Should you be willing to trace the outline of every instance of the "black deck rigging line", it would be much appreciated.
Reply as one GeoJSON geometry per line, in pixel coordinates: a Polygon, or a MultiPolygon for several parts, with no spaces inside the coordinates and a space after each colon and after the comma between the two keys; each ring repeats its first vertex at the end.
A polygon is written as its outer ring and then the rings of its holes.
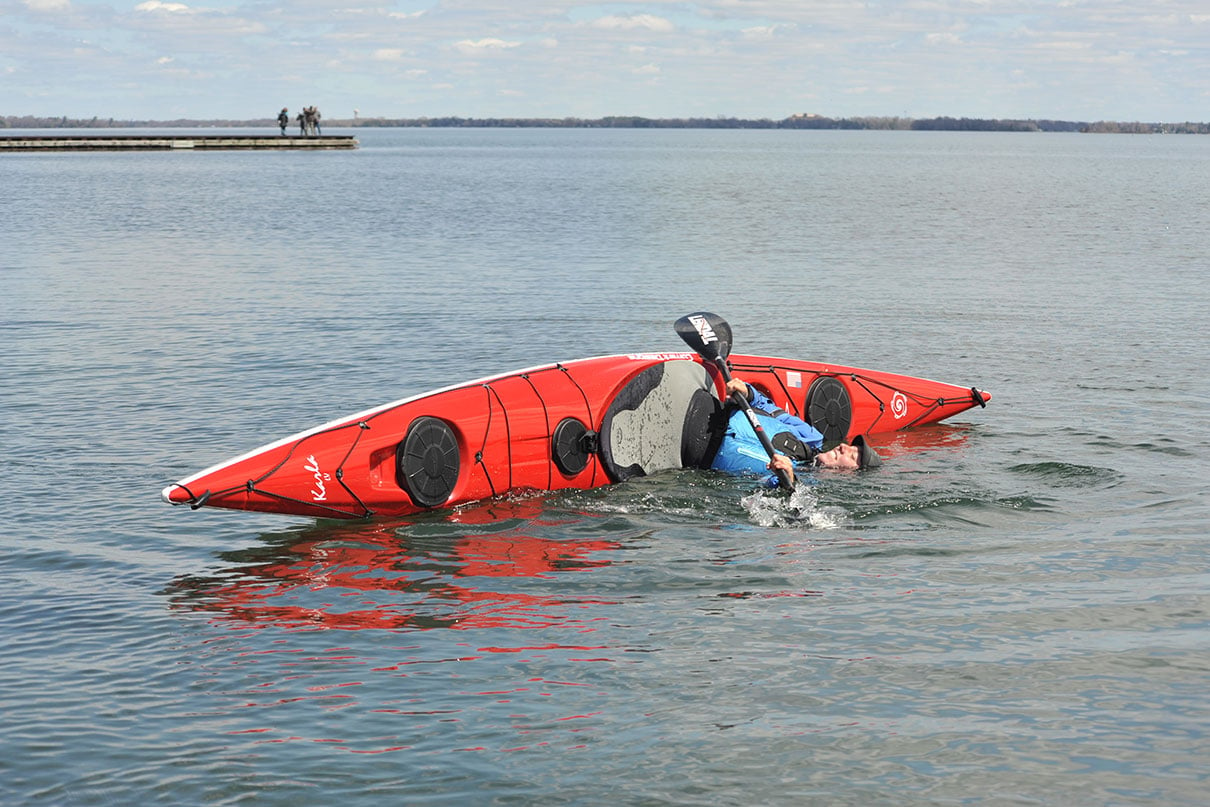
{"type": "Polygon", "coordinates": [[[334,473],[337,480],[350,496],[360,506],[367,516],[372,515],[373,511],[369,509],[356,493],[347,485],[343,481],[345,463],[346,463],[360,441],[364,432],[371,428],[366,421],[361,421],[356,424],[360,429],[355,440],[351,444],[346,454],[337,467],[334,473]]]}
{"type": "Polygon", "coordinates": [[[192,510],[196,510],[204,506],[213,493],[209,490],[204,491],[200,497],[194,494],[191,489],[184,485],[176,483],[176,486],[185,491],[189,498],[188,502],[192,510]]]}
{"type": "MultiPolygon", "coordinates": [[[[907,395],[902,390],[898,390],[880,381],[862,376],[855,373],[848,373],[849,377],[879,403],[879,414],[871,423],[867,431],[874,431],[874,426],[881,421],[887,410],[886,401],[867,385],[867,381],[880,387],[907,395]]],[[[933,409],[928,409],[918,418],[904,427],[912,425],[920,419],[927,416],[933,409]]],[[[912,395],[913,398],[919,400],[919,396],[912,395]]]]}
{"type": "Polygon", "coordinates": [[[591,430],[594,420],[591,404],[587,396],[582,387],[571,374],[569,369],[561,364],[556,364],[555,367],[562,372],[573,384],[580,393],[584,401],[586,409],[588,413],[588,426],[591,430]]]}
{"type": "Polygon", "coordinates": [[[295,503],[344,516],[363,517],[370,517],[374,513],[362,504],[362,512],[358,513],[352,510],[348,510],[320,503],[305,500],[255,488],[250,480],[247,489],[262,496],[280,501],[295,503]]]}
{"type": "MultiPolygon", "coordinates": [[[[793,395],[782,381],[777,371],[784,371],[805,372],[797,368],[780,365],[769,364],[765,365],[738,363],[733,363],[732,367],[736,370],[767,372],[772,374],[777,382],[783,393],[793,402],[793,395]]],[[[835,374],[821,373],[813,373],[817,378],[824,377],[834,377],[835,374]]]]}
{"type": "MultiPolygon", "coordinates": [[[[241,487],[248,492],[253,493],[269,498],[296,503],[339,514],[357,516],[356,512],[343,510],[332,506],[282,495],[258,488],[258,484],[270,478],[294,457],[299,446],[306,440],[319,434],[324,434],[355,426],[363,430],[370,428],[364,420],[356,423],[339,425],[322,431],[307,435],[294,442],[280,461],[265,473],[254,479],[249,479],[241,486],[233,486],[217,492],[207,491],[207,498],[217,495],[221,496],[237,491],[241,487]]],[[[374,513],[343,483],[343,466],[361,437],[360,432],[336,471],[337,479],[341,485],[352,497],[362,509],[361,516],[368,517],[374,513]]]]}
{"type": "MultiPolygon", "coordinates": [[[[233,486],[216,491],[208,490],[203,493],[201,498],[207,500],[210,498],[217,496],[221,497],[235,492],[241,490],[250,490],[253,483],[250,479],[249,481],[240,485],[233,486]]],[[[191,506],[197,501],[196,496],[194,500],[190,502],[191,506]]]]}
{"type": "MultiPolygon", "coordinates": [[[[554,366],[562,372],[581,394],[587,414],[587,428],[590,433],[595,433],[594,425],[595,419],[589,399],[585,391],[571,373],[569,369],[559,362],[554,366]]],[[[601,466],[599,462],[593,464],[593,472],[591,483],[595,486],[597,477],[597,473],[601,466]]]]}
{"type": "Polygon", "coordinates": [[[254,480],[250,480],[248,484],[265,481],[283,467],[287,462],[293,458],[296,450],[306,440],[319,435],[334,432],[352,427],[370,428],[366,425],[366,421],[337,425],[327,429],[307,434],[295,441],[280,461],[269,470],[254,480]]]}
{"type": "MultiPolygon", "coordinates": [[[[519,376],[527,382],[540,402],[544,416],[545,432],[549,437],[551,433],[549,409],[543,397],[530,377],[530,374],[525,373],[519,376]]],[[[548,479],[547,490],[553,489],[553,475],[552,464],[548,460],[547,464],[548,472],[548,479]]]]}
{"type": "MultiPolygon", "coordinates": [[[[494,496],[499,493],[483,460],[483,456],[490,433],[492,416],[492,399],[496,401],[504,417],[508,455],[509,480],[507,489],[511,490],[513,486],[512,472],[513,468],[512,456],[511,423],[507,409],[498,393],[490,382],[481,385],[488,393],[488,421],[480,448],[474,459],[482,468],[494,496]]],[[[515,378],[525,379],[537,397],[542,407],[547,434],[550,434],[550,414],[548,405],[531,378],[532,372],[496,380],[497,382],[515,378]]],[[[544,368],[539,371],[547,372],[553,369],[561,371],[572,383],[580,393],[589,416],[589,428],[593,420],[591,406],[582,387],[562,364],[557,364],[552,368],[544,368]]],[[[548,489],[553,486],[553,471],[548,465],[548,489]]],[[[594,465],[594,482],[596,470],[594,465]]]]}
{"type": "Polygon", "coordinates": [[[488,382],[481,385],[488,394],[487,406],[488,410],[488,420],[484,430],[483,439],[479,450],[475,456],[475,461],[480,465],[487,480],[493,496],[501,492],[497,490],[483,457],[492,424],[492,399],[494,398],[499,405],[504,417],[506,436],[506,444],[508,448],[508,458],[509,490],[512,486],[511,427],[506,409],[499,395],[488,382]]]}
{"type": "MultiPolygon", "coordinates": [[[[777,368],[772,365],[768,365],[765,369],[772,374],[785,396],[790,402],[794,409],[794,415],[801,419],[804,415],[799,409],[798,405],[790,391],[782,381],[780,375],[776,372],[777,368]]],[[[816,374],[817,379],[824,376],[821,374],[816,374]]]]}
{"type": "Polygon", "coordinates": [[[874,420],[875,424],[881,419],[886,410],[886,402],[870,389],[863,381],[869,381],[883,388],[911,398],[925,408],[916,418],[898,427],[897,431],[909,428],[924,420],[940,407],[948,404],[957,402],[962,399],[947,400],[943,398],[931,399],[919,394],[898,389],[876,379],[850,374],[857,383],[879,402],[880,406],[879,417],[874,420]]]}
{"type": "Polygon", "coordinates": [[[887,409],[886,402],[874,391],[866,384],[864,379],[856,374],[850,372],[849,377],[854,382],[878,402],[879,406],[878,414],[871,423],[866,431],[874,431],[874,426],[880,422],[887,409]]]}

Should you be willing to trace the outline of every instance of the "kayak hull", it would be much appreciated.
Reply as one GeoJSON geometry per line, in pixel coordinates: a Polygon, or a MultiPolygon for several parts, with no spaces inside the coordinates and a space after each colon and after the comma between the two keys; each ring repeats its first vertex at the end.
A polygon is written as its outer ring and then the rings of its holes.
{"type": "MultiPolygon", "coordinates": [[[[653,353],[597,357],[547,365],[490,377],[400,400],[295,434],[219,464],[165,487],[161,497],[169,503],[328,518],[358,518],[405,515],[526,490],[587,489],[689,463],[693,438],[689,412],[706,397],[718,398],[724,391],[717,369],[690,353],[653,353]]],[[[759,387],[780,407],[803,418],[827,421],[831,440],[895,431],[938,421],[991,399],[988,393],[925,379],[794,360],[732,355],[733,375],[759,387]]]]}

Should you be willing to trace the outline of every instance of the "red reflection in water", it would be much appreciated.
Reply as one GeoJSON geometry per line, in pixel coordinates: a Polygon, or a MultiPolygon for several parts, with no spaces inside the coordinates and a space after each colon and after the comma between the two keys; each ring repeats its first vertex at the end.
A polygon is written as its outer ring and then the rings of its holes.
{"type": "Polygon", "coordinates": [[[298,629],[407,630],[571,626],[591,630],[592,616],[576,616],[573,611],[611,602],[598,599],[551,595],[549,586],[540,586],[541,593],[526,593],[525,579],[549,579],[564,574],[607,566],[611,560],[598,556],[620,546],[608,540],[557,540],[528,534],[529,528],[551,526],[525,517],[540,512],[538,505],[497,505],[455,512],[442,522],[408,522],[320,525],[304,533],[267,537],[264,545],[223,555],[242,564],[212,578],[188,577],[176,581],[171,588],[174,606],[212,612],[238,621],[298,629]],[[506,519],[520,522],[510,529],[506,519]]]}
{"type": "Polygon", "coordinates": [[[942,423],[925,425],[897,432],[876,435],[871,438],[871,443],[884,458],[899,458],[934,450],[951,451],[962,447],[968,442],[971,430],[968,426],[942,423]]]}

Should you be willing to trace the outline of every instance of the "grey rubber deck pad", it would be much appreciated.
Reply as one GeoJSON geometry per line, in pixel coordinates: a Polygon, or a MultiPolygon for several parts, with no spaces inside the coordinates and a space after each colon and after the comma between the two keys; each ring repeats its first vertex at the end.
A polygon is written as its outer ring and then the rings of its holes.
{"type": "Polygon", "coordinates": [[[635,377],[615,398],[608,409],[601,428],[601,453],[607,472],[618,481],[659,471],[684,467],[683,448],[688,436],[692,442],[693,434],[686,435],[686,430],[705,429],[705,424],[688,422],[687,414],[701,410],[700,406],[692,406],[696,395],[699,403],[704,394],[717,401],[714,383],[703,365],[693,361],[675,360],[652,366],[635,377]]]}

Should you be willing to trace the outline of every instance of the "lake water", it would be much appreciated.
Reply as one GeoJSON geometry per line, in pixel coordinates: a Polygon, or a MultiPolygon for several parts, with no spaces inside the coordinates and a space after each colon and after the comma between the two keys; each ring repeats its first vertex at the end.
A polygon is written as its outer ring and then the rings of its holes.
{"type": "Polygon", "coordinates": [[[0,799],[3,804],[828,804],[1202,804],[1210,775],[1210,385],[1207,381],[1210,137],[1052,134],[415,129],[356,131],[362,148],[348,153],[13,154],[0,158],[0,426],[4,449],[0,599],[0,799]],[[887,463],[873,474],[822,473],[790,502],[759,496],[747,481],[675,472],[589,492],[519,498],[390,522],[341,522],[169,507],[158,500],[163,485],[264,442],[376,404],[498,372],[596,354],[681,349],[672,321],[701,308],[730,320],[738,352],[807,358],[925,376],[992,391],[992,404],[918,433],[876,440],[887,463]]]}

